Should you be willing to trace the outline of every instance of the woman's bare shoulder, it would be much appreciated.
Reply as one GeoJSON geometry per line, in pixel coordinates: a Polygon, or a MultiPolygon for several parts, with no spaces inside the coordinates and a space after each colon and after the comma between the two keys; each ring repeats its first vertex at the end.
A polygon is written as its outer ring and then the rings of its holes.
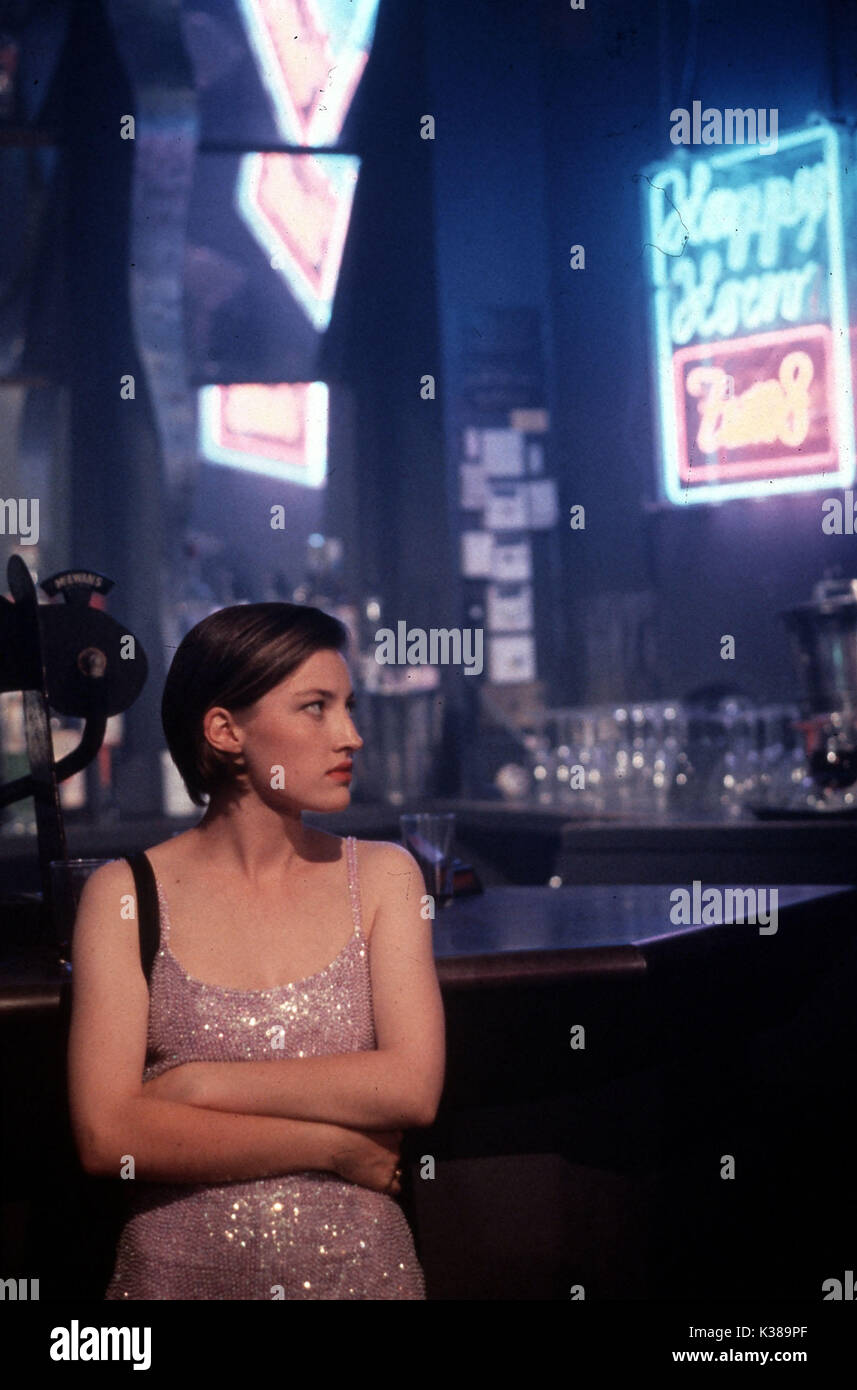
{"type": "Polygon", "coordinates": [[[361,880],[377,902],[390,890],[393,880],[399,880],[404,876],[416,876],[418,881],[422,883],[422,876],[417,863],[410,851],[397,842],[365,840],[357,840],[358,868],[361,880]]]}
{"type": "Polygon", "coordinates": [[[386,871],[398,869],[401,873],[402,868],[415,861],[410,852],[401,843],[379,840],[356,840],[359,855],[366,859],[367,864],[386,871]]]}

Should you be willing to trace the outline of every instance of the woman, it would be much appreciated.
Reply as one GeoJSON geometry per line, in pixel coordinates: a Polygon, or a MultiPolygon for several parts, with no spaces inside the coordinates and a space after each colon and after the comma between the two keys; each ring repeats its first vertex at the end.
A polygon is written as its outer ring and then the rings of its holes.
{"type": "Polygon", "coordinates": [[[363,744],[354,724],[344,625],[316,608],[262,602],[221,609],[189,631],[175,653],[163,695],[162,720],[170,752],[196,805],[209,804],[199,825],[146,851],[157,881],[161,926],[149,988],[141,967],[132,871],[124,859],[103,866],[87,880],[75,926],[69,1064],[70,1104],[76,1144],[86,1172],[135,1180],[107,1299],[423,1299],[425,1286],[408,1225],[398,1203],[402,1130],[433,1123],[444,1079],[444,1025],[420,869],[400,845],[340,838],[302,823],[301,811],[336,812],[349,804],[350,762],[363,744]]]}

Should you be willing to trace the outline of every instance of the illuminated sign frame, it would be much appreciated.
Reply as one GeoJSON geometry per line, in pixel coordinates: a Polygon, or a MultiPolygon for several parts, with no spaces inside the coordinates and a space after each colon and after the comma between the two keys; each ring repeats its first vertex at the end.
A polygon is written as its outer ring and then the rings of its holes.
{"type": "MultiPolygon", "coordinates": [[[[701,158],[672,160],[647,172],[644,213],[648,230],[652,336],[657,396],[657,421],[662,462],[661,495],[675,506],[850,486],[855,478],[854,407],[844,249],[840,139],[834,127],[821,123],[781,137],[776,148],[753,146],[701,158]],[[802,320],[775,330],[728,338],[708,335],[685,346],[676,343],[670,321],[671,270],[689,237],[685,229],[682,245],[666,251],[657,238],[666,221],[662,214],[665,197],[683,226],[682,206],[672,201],[657,177],[680,169],[689,182],[700,163],[715,171],[756,160],[775,159],[779,153],[814,144],[821,145],[827,195],[824,211],[826,225],[822,232],[827,255],[829,322],[812,324],[802,320]],[[809,460],[815,472],[795,473],[793,457],[774,458],[744,467],[738,461],[722,464],[712,455],[710,464],[692,468],[693,476],[719,478],[688,485],[686,423],[678,406],[676,388],[682,366],[691,356],[710,359],[723,355],[729,347],[744,350],[773,343],[777,337],[796,345],[810,334],[829,333],[826,349],[833,374],[825,383],[830,433],[835,451],[827,470],[817,457],[809,460]],[[766,476],[743,480],[740,475],[753,467],[766,476]]],[[[763,210],[758,202],[757,221],[763,222],[763,210]]]]}
{"type": "Polygon", "coordinates": [[[274,269],[280,274],[316,331],[323,332],[329,325],[360,166],[359,156],[345,154],[251,153],[241,157],[235,192],[235,201],[239,212],[274,269]],[[289,237],[289,228],[295,224],[295,205],[278,207],[270,199],[271,190],[275,189],[279,172],[290,161],[310,162],[314,174],[327,195],[327,201],[318,203],[323,215],[315,220],[321,225],[325,219],[326,244],[317,247],[318,260],[309,263],[301,260],[296,237],[289,237]]]}
{"type": "MultiPolygon", "coordinates": [[[[727,479],[758,472],[761,465],[768,477],[825,474],[824,486],[829,486],[829,474],[836,471],[837,451],[837,427],[835,395],[829,370],[825,378],[825,402],[831,448],[813,453],[785,454],[781,457],[766,457],[762,466],[758,461],[742,460],[689,464],[690,450],[684,412],[677,412],[677,454],[680,479],[683,485],[692,484],[691,472],[698,478],[727,479]]],[[[720,357],[727,358],[733,353],[749,353],[781,345],[790,347],[792,351],[783,360],[785,364],[790,357],[807,357],[800,350],[801,346],[815,345],[820,348],[829,368],[832,369],[832,343],[828,325],[820,324],[780,330],[741,339],[723,340],[680,349],[673,353],[674,401],[683,396],[685,389],[684,368],[690,363],[703,361],[707,364],[720,357]]],[[[764,387],[778,389],[778,381],[764,382],[764,387]]],[[[728,399],[720,397],[721,408],[728,405],[728,399]]],[[[763,387],[761,382],[752,387],[757,392],[763,387]]]]}
{"type": "Polygon", "coordinates": [[[326,0],[303,0],[303,5],[284,4],[282,0],[236,0],[261,79],[270,99],[282,142],[307,148],[334,145],[338,140],[353,97],[366,67],[375,31],[379,0],[326,0]],[[296,91],[307,83],[307,67],[327,84],[314,89],[314,98],[310,110],[302,111],[296,91]]]}
{"type": "Polygon", "coordinates": [[[202,457],[208,462],[268,476],[312,488],[323,487],[327,474],[329,390],[325,382],[303,383],[245,383],[259,388],[302,387],[304,431],[302,443],[297,448],[287,440],[270,434],[261,420],[257,431],[247,431],[243,434],[228,430],[227,419],[230,392],[241,389],[241,385],[211,385],[199,388],[198,395],[199,446],[202,457]]]}

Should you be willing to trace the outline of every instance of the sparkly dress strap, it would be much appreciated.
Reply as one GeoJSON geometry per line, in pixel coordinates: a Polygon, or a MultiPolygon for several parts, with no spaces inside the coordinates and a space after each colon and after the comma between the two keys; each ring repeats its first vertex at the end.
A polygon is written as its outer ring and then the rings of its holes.
{"type": "Polygon", "coordinates": [[[156,887],[160,913],[160,926],[159,941],[161,946],[169,942],[170,934],[170,921],[168,903],[160,881],[156,878],[156,887]]]}
{"type": "Polygon", "coordinates": [[[359,937],[363,935],[362,928],[362,919],[357,860],[356,841],[353,836],[347,836],[346,841],[346,848],[348,883],[355,934],[359,937]]]}

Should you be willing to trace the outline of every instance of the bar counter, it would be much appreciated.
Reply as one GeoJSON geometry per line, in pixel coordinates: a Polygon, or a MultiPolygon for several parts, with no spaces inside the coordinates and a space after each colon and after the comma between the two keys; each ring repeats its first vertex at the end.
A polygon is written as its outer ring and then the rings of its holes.
{"type": "MultiPolygon", "coordinates": [[[[334,833],[400,841],[399,816],[405,812],[456,812],[456,852],[477,866],[484,883],[545,884],[555,874],[565,883],[680,883],[688,880],[688,866],[694,867],[693,877],[709,881],[786,884],[845,883],[857,882],[857,818],[743,819],[733,822],[679,819],[655,821],[642,817],[592,817],[557,807],[541,807],[522,802],[434,799],[422,798],[397,806],[386,803],[354,804],[338,815],[305,814],[306,821],[334,833]]],[[[146,818],[94,825],[67,815],[66,829],[71,857],[106,857],[136,852],[194,826],[203,812],[184,818],[146,818]]],[[[39,889],[34,836],[1,835],[0,840],[0,895],[39,889]]]]}

